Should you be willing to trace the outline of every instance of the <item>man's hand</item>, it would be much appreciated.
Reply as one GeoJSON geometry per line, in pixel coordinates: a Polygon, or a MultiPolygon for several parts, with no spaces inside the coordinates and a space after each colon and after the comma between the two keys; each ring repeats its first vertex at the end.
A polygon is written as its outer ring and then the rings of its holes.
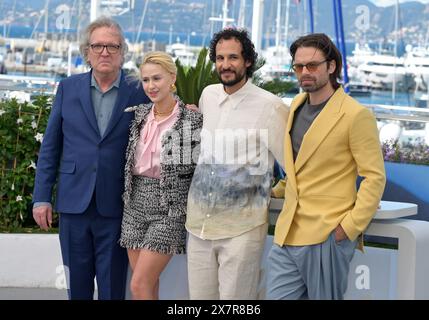
{"type": "Polygon", "coordinates": [[[39,206],[41,207],[34,208],[33,211],[33,217],[35,221],[40,227],[41,229],[46,231],[51,227],[52,221],[52,207],[48,206],[39,206]]]}
{"type": "Polygon", "coordinates": [[[338,225],[335,230],[335,241],[338,242],[339,242],[343,240],[348,239],[348,237],[345,232],[341,225],[338,225]]]}
{"type": "Polygon", "coordinates": [[[195,111],[196,112],[200,112],[199,108],[194,104],[186,104],[185,107],[189,110],[195,111]]]}

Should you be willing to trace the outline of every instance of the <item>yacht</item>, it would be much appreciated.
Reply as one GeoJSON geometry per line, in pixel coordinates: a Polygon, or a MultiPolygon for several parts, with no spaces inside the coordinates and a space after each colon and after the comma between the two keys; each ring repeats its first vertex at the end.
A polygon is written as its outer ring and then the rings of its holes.
{"type": "Polygon", "coordinates": [[[266,48],[262,53],[262,57],[265,59],[265,63],[260,69],[262,77],[264,81],[271,81],[274,79],[286,80],[290,81],[294,77],[294,73],[291,67],[291,58],[288,47],[283,46],[275,46],[266,48]]]}
{"type": "Polygon", "coordinates": [[[429,47],[411,47],[411,45],[407,45],[406,50],[406,54],[404,59],[404,63],[409,72],[414,76],[414,80],[416,85],[416,90],[428,90],[429,76],[429,47]]]}
{"type": "Polygon", "coordinates": [[[404,58],[381,54],[377,54],[367,58],[366,62],[360,65],[356,69],[356,73],[355,77],[363,78],[373,89],[390,90],[395,86],[396,89],[403,90],[408,90],[414,87],[414,77],[410,71],[405,65],[404,58]]]}
{"type": "Polygon", "coordinates": [[[354,67],[356,68],[360,65],[368,62],[376,53],[371,49],[367,43],[363,44],[356,43],[353,51],[351,56],[347,56],[347,62],[350,69],[350,67],[354,67]]]}
{"type": "Polygon", "coordinates": [[[166,52],[170,54],[172,56],[174,60],[179,59],[182,65],[191,66],[195,66],[197,62],[197,52],[202,48],[195,47],[191,47],[179,42],[166,46],[166,52]]]}

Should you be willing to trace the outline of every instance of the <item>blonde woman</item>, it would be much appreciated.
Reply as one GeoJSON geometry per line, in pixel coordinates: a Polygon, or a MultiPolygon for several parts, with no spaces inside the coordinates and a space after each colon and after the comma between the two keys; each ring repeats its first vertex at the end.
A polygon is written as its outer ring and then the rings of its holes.
{"type": "Polygon", "coordinates": [[[155,300],[159,298],[159,278],[173,254],[185,254],[186,235],[185,224],[188,191],[193,175],[199,142],[199,131],[202,125],[202,117],[200,113],[188,110],[175,94],[176,67],[171,57],[163,52],[150,52],[144,58],[140,70],[144,91],[152,102],[127,109],[135,112],[135,118],[131,124],[129,141],[126,154],[124,208],[120,245],[127,248],[130,264],[133,272],[130,286],[133,299],[155,300]]]}

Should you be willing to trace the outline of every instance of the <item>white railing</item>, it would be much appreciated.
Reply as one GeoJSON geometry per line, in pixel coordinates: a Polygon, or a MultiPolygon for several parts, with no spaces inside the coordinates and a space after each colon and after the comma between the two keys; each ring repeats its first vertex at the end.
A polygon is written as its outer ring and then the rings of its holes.
{"type": "Polygon", "coordinates": [[[377,119],[392,120],[406,121],[421,122],[429,123],[429,109],[423,108],[412,107],[404,106],[384,105],[378,104],[367,104],[366,107],[372,110],[377,119]]]}

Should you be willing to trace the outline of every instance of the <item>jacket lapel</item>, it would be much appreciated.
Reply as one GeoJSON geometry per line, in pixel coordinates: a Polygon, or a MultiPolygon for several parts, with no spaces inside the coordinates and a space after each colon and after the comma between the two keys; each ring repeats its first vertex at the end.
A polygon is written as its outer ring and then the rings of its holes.
{"type": "Polygon", "coordinates": [[[124,201],[126,204],[129,200],[131,188],[132,172],[132,168],[134,164],[134,160],[135,156],[136,146],[140,137],[140,132],[142,127],[145,123],[146,118],[150,111],[152,107],[152,103],[147,104],[142,104],[129,108],[129,110],[123,112],[134,112],[134,120],[131,121],[129,137],[128,145],[126,151],[125,179],[125,184],[124,201]]]}
{"type": "Polygon", "coordinates": [[[300,105],[304,102],[306,98],[306,94],[301,94],[296,97],[293,101],[290,108],[289,117],[287,124],[285,138],[285,153],[284,157],[285,161],[285,168],[287,177],[289,182],[297,194],[297,186],[295,172],[295,167],[293,157],[293,152],[290,132],[292,127],[295,112],[300,105]]]}
{"type": "Polygon", "coordinates": [[[100,134],[92,102],[91,95],[91,72],[89,72],[84,75],[83,80],[84,83],[78,81],[74,84],[76,84],[77,92],[80,92],[79,96],[83,110],[86,115],[91,126],[100,137],[100,134]]]}
{"type": "Polygon", "coordinates": [[[125,109],[128,105],[128,102],[131,94],[131,90],[129,90],[129,84],[126,82],[124,72],[122,72],[121,77],[118,93],[115,105],[112,113],[111,118],[104,134],[103,139],[108,136],[110,132],[115,126],[123,115],[125,109]]]}
{"type": "Polygon", "coordinates": [[[318,116],[316,118],[304,136],[302,143],[295,162],[295,172],[297,173],[312,155],[325,138],[343,115],[341,111],[341,107],[346,95],[341,87],[339,88],[330,99],[318,116]]]}

